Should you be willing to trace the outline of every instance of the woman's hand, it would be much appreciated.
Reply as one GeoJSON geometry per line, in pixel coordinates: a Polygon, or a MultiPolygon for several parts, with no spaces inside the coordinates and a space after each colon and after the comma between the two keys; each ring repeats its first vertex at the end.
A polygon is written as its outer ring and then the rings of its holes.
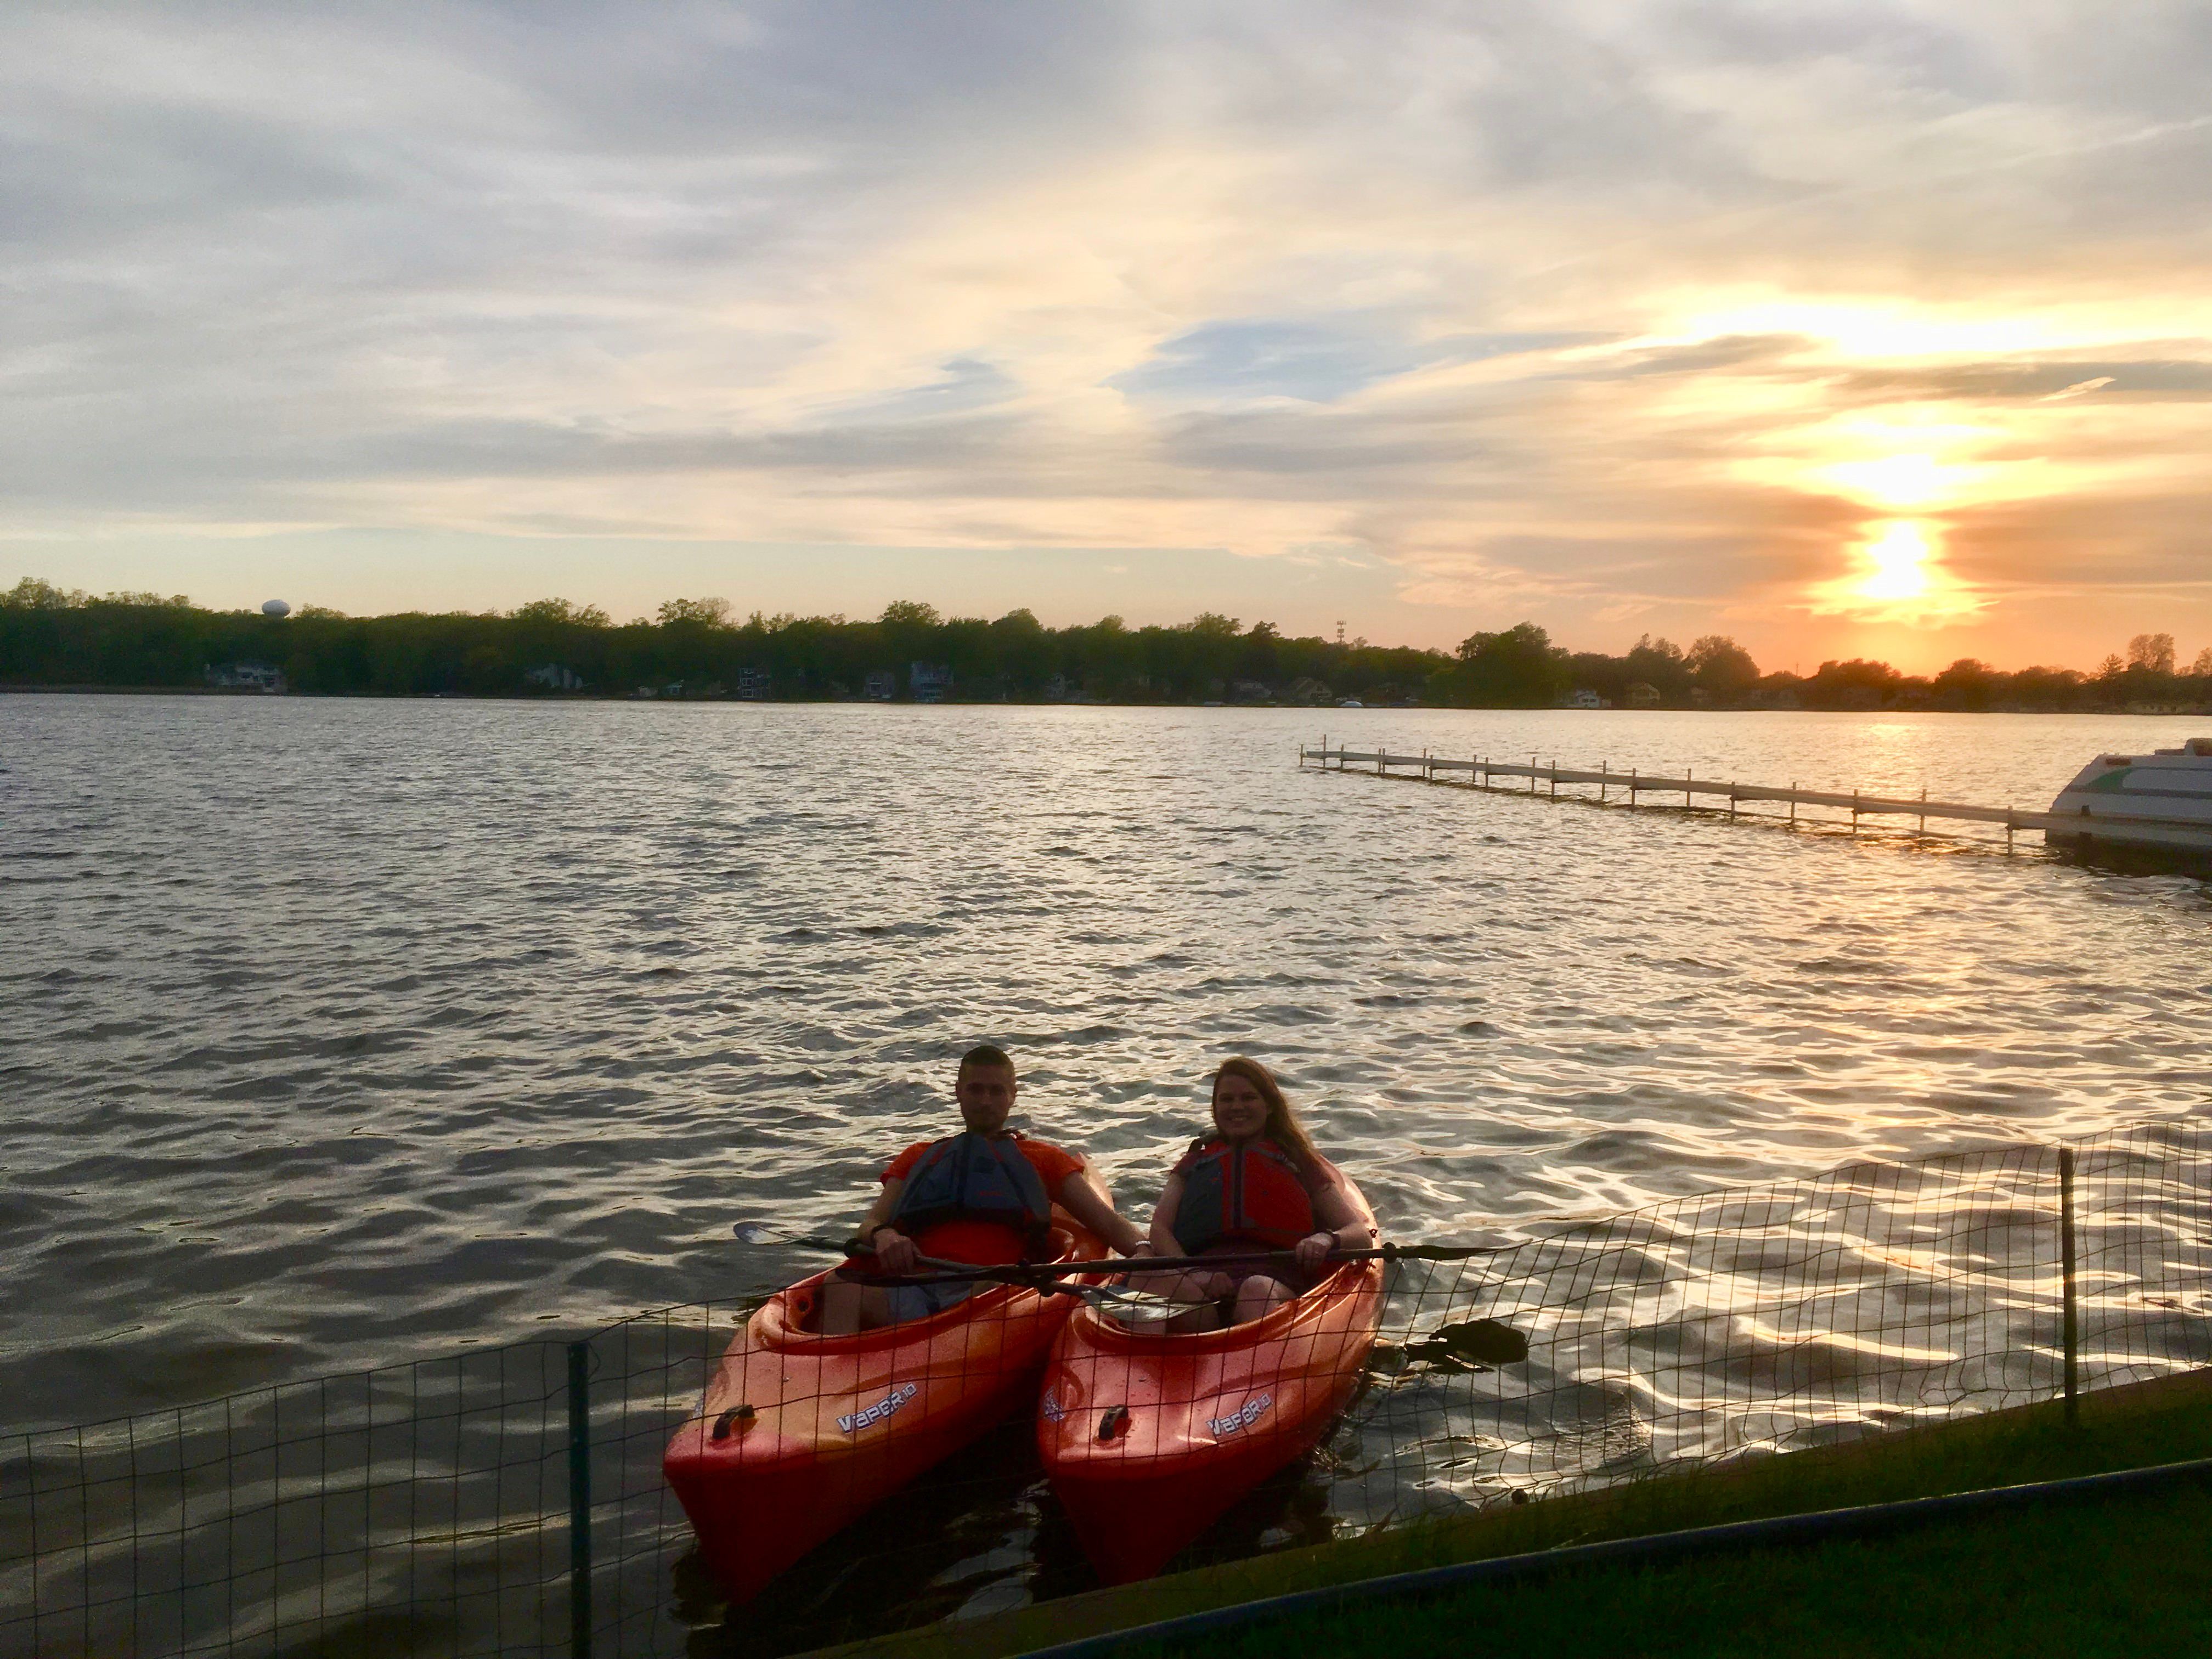
{"type": "Polygon", "coordinates": [[[889,1274],[912,1273],[919,1264],[919,1251],[914,1242],[896,1229],[886,1225],[875,1230],[869,1241],[879,1270],[889,1274]]]}
{"type": "Polygon", "coordinates": [[[1318,1271],[1340,1243],[1334,1232],[1317,1231],[1299,1241],[1294,1249],[1295,1260],[1301,1269],[1309,1273],[1318,1271]]]}

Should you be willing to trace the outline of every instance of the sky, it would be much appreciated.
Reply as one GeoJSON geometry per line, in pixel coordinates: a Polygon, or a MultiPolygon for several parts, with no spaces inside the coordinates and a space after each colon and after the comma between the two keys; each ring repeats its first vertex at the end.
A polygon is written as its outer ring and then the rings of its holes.
{"type": "Polygon", "coordinates": [[[1869,653],[1921,671],[1963,657],[2089,666],[2141,631],[2174,633],[2185,664],[2211,641],[2212,9],[2196,3],[1512,0],[682,4],[48,6],[16,0],[0,16],[0,580],[179,593],[225,607],[277,597],[353,611],[503,609],[553,594],[638,616],[672,596],[726,598],[738,610],[871,615],[900,598],[960,614],[1172,623],[1206,609],[1305,632],[1437,647],[1529,618],[1578,649],[1727,633],[1771,668],[1869,653]]]}

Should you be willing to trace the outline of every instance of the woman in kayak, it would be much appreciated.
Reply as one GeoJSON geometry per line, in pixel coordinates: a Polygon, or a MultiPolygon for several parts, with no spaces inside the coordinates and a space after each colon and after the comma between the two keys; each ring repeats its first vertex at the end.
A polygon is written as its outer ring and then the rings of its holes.
{"type": "Polygon", "coordinates": [[[1341,1174],[1313,1147],[1272,1074],[1258,1062],[1241,1056],[1224,1061],[1212,1080],[1213,1135],[1194,1142],[1168,1178],[1151,1222],[1151,1241],[1156,1254],[1192,1256],[1293,1251],[1296,1266],[1238,1266],[1225,1271],[1187,1273],[1165,1290],[1175,1299],[1203,1304],[1170,1322],[1170,1331],[1200,1331],[1258,1318],[1312,1285],[1332,1250],[1371,1247],[1376,1234],[1347,1198],[1341,1174]]]}

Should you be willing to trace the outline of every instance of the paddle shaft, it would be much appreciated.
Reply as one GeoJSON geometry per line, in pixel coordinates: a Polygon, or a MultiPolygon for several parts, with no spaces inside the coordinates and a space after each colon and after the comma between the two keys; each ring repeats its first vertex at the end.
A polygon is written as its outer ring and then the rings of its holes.
{"type": "MultiPolygon", "coordinates": [[[[1066,1273],[1109,1273],[1117,1278],[1139,1273],[1212,1271],[1228,1267],[1291,1264],[1296,1261],[1295,1251],[1279,1250],[1190,1257],[1116,1257],[1081,1262],[1019,1263],[985,1266],[938,1262],[924,1257],[933,1270],[925,1274],[851,1276],[863,1282],[897,1285],[983,1279],[1024,1284],[1052,1279],[1066,1273]]],[[[1370,1249],[1334,1249],[1324,1260],[1330,1264],[1370,1260],[1459,1260],[1507,1249],[1511,1246],[1475,1247],[1385,1244],[1370,1249]]]]}
{"type": "MultiPolygon", "coordinates": [[[[1113,1258],[1112,1264],[1024,1263],[980,1266],[927,1257],[918,1258],[931,1272],[917,1274],[850,1274],[856,1282],[880,1285],[909,1285],[984,1279],[1026,1284],[1053,1279],[1067,1272],[1110,1272],[1119,1276],[1133,1273],[1214,1271],[1230,1267],[1279,1265],[1295,1262],[1295,1251],[1277,1250],[1200,1256],[1113,1258]]],[[[1512,1246],[1474,1247],[1386,1243],[1371,1249],[1332,1250],[1325,1260],[1332,1263],[1366,1260],[1453,1261],[1510,1249],[1512,1246]]],[[[817,1236],[774,1241],[787,1248],[823,1249],[857,1258],[868,1255],[859,1238],[834,1240],[817,1236]]],[[[733,1229],[742,1239],[750,1224],[739,1223],[733,1229]]]]}

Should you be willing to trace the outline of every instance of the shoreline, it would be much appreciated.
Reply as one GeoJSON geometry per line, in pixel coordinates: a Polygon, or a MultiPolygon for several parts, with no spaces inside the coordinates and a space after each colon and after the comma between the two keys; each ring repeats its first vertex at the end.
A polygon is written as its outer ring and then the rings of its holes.
{"type": "Polygon", "coordinates": [[[799,708],[850,707],[981,708],[1139,708],[1256,712],[1296,710],[1318,715],[1425,713],[1486,713],[1588,714],[1846,714],[1887,717],[1948,714],[1960,715],[2212,720],[2212,705],[2184,708],[2102,708],[2064,709],[2021,706],[1976,709],[1934,707],[1895,708],[1742,707],[1683,704],[1594,709],[1553,705],[1499,704],[1380,704],[1348,708],[1338,704],[1231,702],[1051,701],[1004,698],[986,701],[846,698],[651,697],[580,695],[489,695],[461,691],[392,694],[262,690],[246,686],[0,684],[0,694],[44,696],[165,696],[383,703],[434,701],[514,706],[703,707],[728,705],[799,708]]]}

